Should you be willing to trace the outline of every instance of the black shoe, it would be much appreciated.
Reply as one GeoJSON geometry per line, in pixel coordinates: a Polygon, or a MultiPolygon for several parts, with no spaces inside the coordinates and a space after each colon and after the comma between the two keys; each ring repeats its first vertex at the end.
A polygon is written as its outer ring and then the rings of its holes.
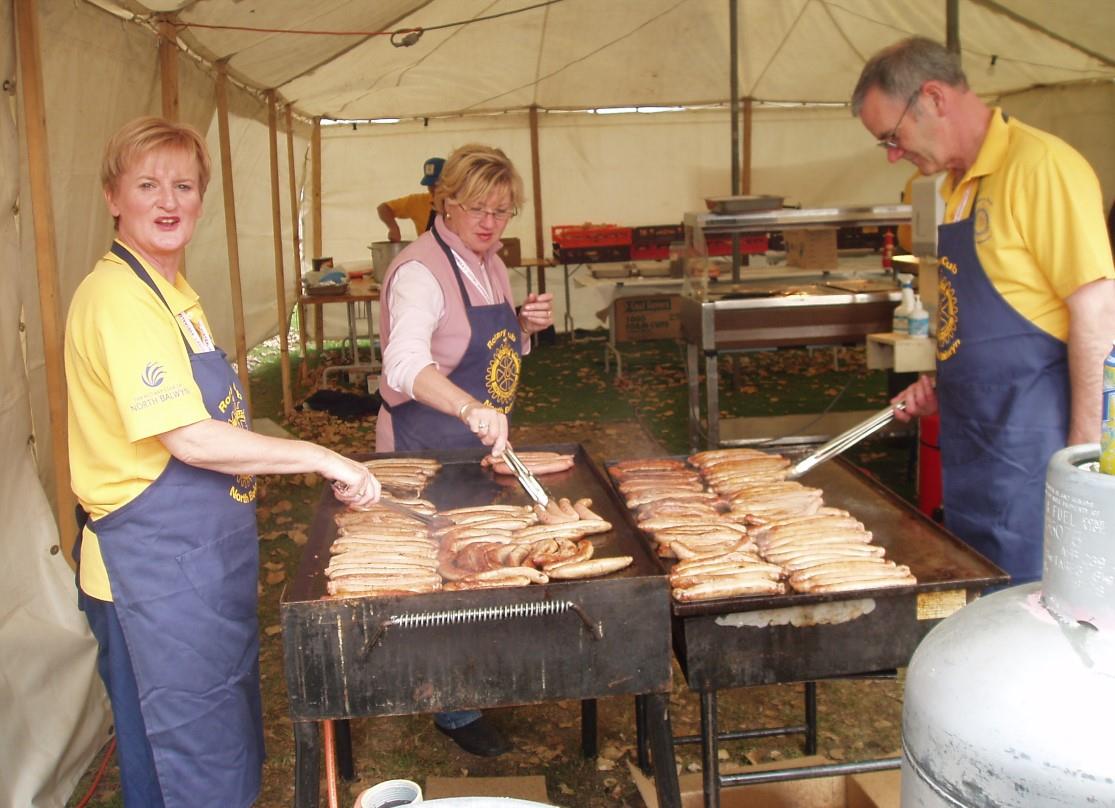
{"type": "Polygon", "coordinates": [[[475,721],[455,729],[448,729],[436,724],[438,730],[449,737],[462,749],[474,755],[485,757],[495,757],[501,755],[510,750],[510,745],[486,717],[482,716],[475,721]]]}

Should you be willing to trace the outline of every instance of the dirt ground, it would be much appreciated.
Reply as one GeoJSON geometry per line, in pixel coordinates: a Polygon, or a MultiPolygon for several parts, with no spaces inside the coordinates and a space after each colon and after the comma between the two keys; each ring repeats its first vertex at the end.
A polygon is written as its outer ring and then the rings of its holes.
{"type": "MultiPolygon", "coordinates": [[[[494,760],[467,755],[435,729],[429,715],[359,719],[351,723],[356,780],[339,784],[341,806],[349,806],[360,791],[384,779],[407,778],[423,784],[428,776],[460,777],[542,775],[550,802],[570,808],[612,808],[643,805],[627,765],[636,761],[634,698],[606,698],[598,704],[598,757],[586,760],[580,746],[580,702],[558,702],[488,711],[497,725],[511,740],[514,750],[494,760]]],[[[306,524],[321,491],[321,481],[311,474],[261,480],[260,509],[263,568],[261,572],[262,679],[268,756],[259,808],[282,808],[293,804],[294,782],[293,734],[288,714],[277,606],[284,586],[296,569],[306,524]]],[[[823,681],[818,687],[819,753],[837,762],[897,755],[900,746],[901,682],[893,679],[823,681]]],[[[661,453],[659,445],[638,423],[620,422],[592,425],[576,422],[518,427],[515,436],[520,445],[574,441],[598,458],[661,453]]],[[[738,689],[719,693],[720,730],[801,724],[804,709],[801,684],[738,689]]],[[[722,743],[720,763],[749,765],[801,756],[801,735],[722,743]]],[[[699,702],[675,664],[670,705],[675,738],[699,733],[699,702]]],[[[108,766],[89,808],[121,806],[114,759],[108,766]]],[[[700,771],[700,745],[689,743],[676,746],[677,768],[682,772],[700,771]]],[[[78,788],[70,805],[76,806],[89,787],[98,759],[78,788]]],[[[367,428],[337,425],[338,430],[367,428]]]]}

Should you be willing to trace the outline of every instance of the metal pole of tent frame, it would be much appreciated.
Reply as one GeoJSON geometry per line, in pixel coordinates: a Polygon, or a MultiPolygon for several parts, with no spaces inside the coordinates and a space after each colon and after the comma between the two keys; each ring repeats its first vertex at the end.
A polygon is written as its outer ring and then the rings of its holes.
{"type": "Polygon", "coordinates": [[[289,417],[293,412],[289,350],[287,335],[286,293],[284,281],[283,253],[281,227],[281,206],[278,173],[277,114],[277,103],[275,90],[271,90],[267,92],[268,108],[270,170],[272,207],[273,247],[274,251],[277,318],[280,346],[280,357],[284,412],[289,417]]]}
{"type": "Polygon", "coordinates": [[[67,441],[66,387],[63,358],[63,319],[61,313],[52,193],[48,163],[49,156],[37,6],[34,0],[16,0],[13,4],[16,29],[29,178],[46,380],[53,469],[55,514],[65,559],[71,564],[70,552],[76,532],[68,459],[67,441]]]}
{"type": "Polygon", "coordinates": [[[245,395],[247,411],[251,412],[251,395],[247,359],[246,335],[240,270],[233,172],[232,168],[227,93],[227,61],[217,61],[216,95],[223,196],[232,308],[234,320],[238,374],[245,395]]]}
{"type": "MultiPolygon", "coordinates": [[[[740,113],[738,63],[738,0],[729,0],[730,60],[731,133],[731,195],[740,195],[740,113]]],[[[732,281],[738,281],[740,274],[739,233],[732,233],[731,238],[732,272],[732,281]]]]}

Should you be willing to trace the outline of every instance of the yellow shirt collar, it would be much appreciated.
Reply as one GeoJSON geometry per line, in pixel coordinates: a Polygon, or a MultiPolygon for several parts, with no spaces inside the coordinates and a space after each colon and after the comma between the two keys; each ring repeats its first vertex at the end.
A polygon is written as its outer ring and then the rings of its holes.
{"type": "MultiPolygon", "coordinates": [[[[176,315],[197,306],[199,302],[199,297],[195,290],[190,286],[181,272],[177,273],[174,284],[170,283],[161,273],[156,270],[136,252],[117,240],[123,246],[137,259],[153,280],[169,306],[172,314],[176,315]]],[[[114,253],[108,252],[106,259],[119,265],[131,272],[131,267],[122,259],[114,253]]]]}

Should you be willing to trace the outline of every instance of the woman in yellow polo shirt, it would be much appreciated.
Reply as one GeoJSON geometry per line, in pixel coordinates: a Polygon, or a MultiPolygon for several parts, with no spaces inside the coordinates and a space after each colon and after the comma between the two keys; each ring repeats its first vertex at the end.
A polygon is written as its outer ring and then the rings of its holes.
{"type": "Polygon", "coordinates": [[[73,489],[87,519],[78,538],[80,602],[99,644],[98,667],[112,702],[124,802],[127,807],[251,806],[259,791],[263,749],[258,668],[256,474],[315,472],[338,483],[339,497],[354,507],[366,506],[379,498],[379,484],[364,466],[314,443],[265,437],[251,432],[238,378],[215,343],[197,296],[178,270],[200,214],[211,167],[203,138],[192,128],[149,117],[130,122],[113,136],[106,147],[101,176],[105,199],[116,226],[116,241],[75,292],[67,319],[65,353],[69,400],[69,451],[73,489]]]}

